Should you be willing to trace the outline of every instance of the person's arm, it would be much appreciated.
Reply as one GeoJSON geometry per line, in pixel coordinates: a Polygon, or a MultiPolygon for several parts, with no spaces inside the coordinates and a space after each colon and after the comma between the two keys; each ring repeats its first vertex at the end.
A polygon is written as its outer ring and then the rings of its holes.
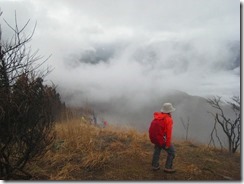
{"type": "Polygon", "coordinates": [[[166,128],[166,149],[170,147],[172,134],[172,126],[173,122],[171,118],[169,118],[167,119],[166,128]]]}

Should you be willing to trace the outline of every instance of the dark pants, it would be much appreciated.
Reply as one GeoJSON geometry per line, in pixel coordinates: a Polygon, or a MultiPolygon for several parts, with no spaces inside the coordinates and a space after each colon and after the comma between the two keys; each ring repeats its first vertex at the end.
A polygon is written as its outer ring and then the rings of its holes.
{"type": "Polygon", "coordinates": [[[163,149],[167,152],[168,156],[167,154],[167,159],[165,164],[165,168],[170,169],[172,169],[173,165],[173,161],[175,157],[175,150],[173,145],[172,143],[168,149],[165,149],[165,145],[161,146],[155,145],[154,150],[152,162],[152,166],[154,167],[158,167],[159,165],[159,161],[161,150],[163,149]]]}

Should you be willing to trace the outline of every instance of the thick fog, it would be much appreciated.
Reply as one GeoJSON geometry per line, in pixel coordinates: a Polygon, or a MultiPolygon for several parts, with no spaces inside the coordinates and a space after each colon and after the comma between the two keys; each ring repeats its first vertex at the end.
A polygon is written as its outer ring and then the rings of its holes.
{"type": "Polygon", "coordinates": [[[55,70],[45,78],[47,83],[55,83],[65,102],[71,106],[81,106],[88,102],[98,115],[107,118],[110,122],[133,126],[143,131],[147,130],[148,124],[152,118],[152,113],[159,110],[164,102],[171,102],[179,109],[175,113],[176,124],[174,130],[179,137],[183,136],[182,127],[179,121],[180,116],[184,118],[190,117],[192,131],[193,139],[197,136],[197,129],[203,130],[199,139],[206,140],[209,135],[209,128],[212,124],[211,119],[204,119],[207,115],[208,107],[202,98],[217,95],[227,99],[234,95],[240,95],[240,2],[227,0],[170,0],[156,0],[152,1],[140,0],[121,0],[117,1],[109,0],[93,0],[89,1],[81,0],[17,0],[13,1],[1,0],[1,9],[4,13],[1,17],[1,24],[4,37],[8,37],[10,32],[2,18],[14,25],[14,14],[16,9],[18,21],[21,28],[30,17],[30,23],[26,31],[31,31],[37,20],[37,27],[31,43],[33,49],[40,49],[39,54],[46,56],[53,54],[46,64],[51,65],[55,70]]]}

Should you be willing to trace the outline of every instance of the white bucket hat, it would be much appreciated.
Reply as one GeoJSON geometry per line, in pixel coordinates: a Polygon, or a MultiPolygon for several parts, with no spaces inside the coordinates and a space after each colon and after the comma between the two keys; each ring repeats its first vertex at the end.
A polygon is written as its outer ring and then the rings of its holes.
{"type": "Polygon", "coordinates": [[[175,111],[175,109],[172,105],[171,103],[164,103],[162,109],[161,107],[161,112],[166,113],[170,113],[174,111],[175,111]]]}

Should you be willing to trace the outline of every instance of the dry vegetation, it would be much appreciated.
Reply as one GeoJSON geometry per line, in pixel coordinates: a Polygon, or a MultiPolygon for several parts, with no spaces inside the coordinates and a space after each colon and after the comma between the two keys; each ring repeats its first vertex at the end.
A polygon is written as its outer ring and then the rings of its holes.
{"type": "MultiPolygon", "coordinates": [[[[205,146],[194,144],[187,142],[175,142],[176,151],[175,166],[177,172],[173,174],[167,174],[160,170],[155,172],[151,170],[151,161],[153,150],[153,146],[150,142],[147,134],[142,134],[132,129],[124,129],[112,126],[104,128],[94,126],[82,120],[77,119],[69,122],[56,124],[56,139],[51,148],[42,159],[33,161],[28,165],[28,169],[33,176],[35,180],[114,180],[112,181],[125,180],[143,181],[150,180],[241,180],[240,169],[240,153],[230,156],[227,152],[208,148],[205,146]]],[[[162,169],[164,164],[166,156],[165,152],[162,152],[160,163],[162,169]]]]}

